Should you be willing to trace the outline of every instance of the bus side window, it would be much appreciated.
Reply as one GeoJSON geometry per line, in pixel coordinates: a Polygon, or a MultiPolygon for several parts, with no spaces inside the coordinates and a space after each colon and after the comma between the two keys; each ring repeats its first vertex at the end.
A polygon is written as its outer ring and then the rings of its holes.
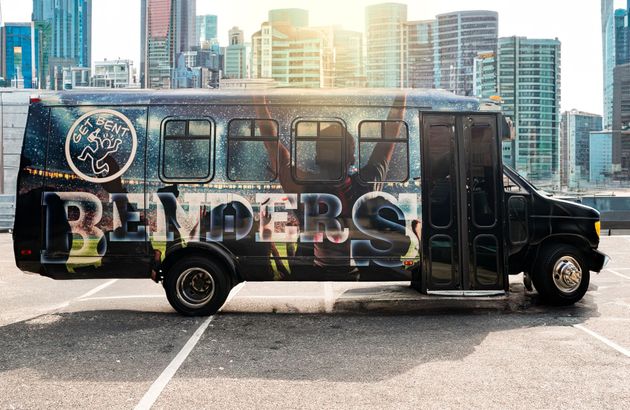
{"type": "Polygon", "coordinates": [[[345,167],[348,138],[352,138],[347,132],[346,128],[340,121],[332,120],[327,121],[313,120],[298,120],[294,126],[294,149],[292,161],[294,169],[294,177],[301,182],[337,182],[342,180],[346,172],[345,167]]]}
{"type": "Polygon", "coordinates": [[[213,164],[212,140],[214,128],[213,123],[207,119],[168,119],[163,123],[162,132],[162,158],[161,177],[164,182],[208,182],[212,179],[214,171],[213,164]]]}
{"type": "Polygon", "coordinates": [[[370,120],[359,123],[359,177],[365,182],[403,182],[407,180],[409,175],[408,164],[408,142],[409,134],[407,124],[403,121],[381,121],[370,120]]]}
{"type": "Polygon", "coordinates": [[[269,182],[276,179],[277,171],[273,164],[278,164],[278,124],[275,120],[261,119],[232,119],[228,125],[228,140],[227,177],[232,181],[269,182]]]}

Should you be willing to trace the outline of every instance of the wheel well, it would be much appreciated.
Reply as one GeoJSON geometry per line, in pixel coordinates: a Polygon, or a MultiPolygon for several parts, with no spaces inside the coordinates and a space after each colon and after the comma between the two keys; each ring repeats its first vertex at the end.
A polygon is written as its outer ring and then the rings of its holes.
{"type": "Polygon", "coordinates": [[[545,248],[555,244],[564,244],[573,246],[583,253],[584,260],[588,261],[589,252],[591,248],[590,247],[589,242],[579,236],[569,235],[552,235],[547,237],[537,245],[535,249],[532,253],[532,256],[530,264],[530,270],[537,261],[540,251],[545,248]]]}
{"type": "Polygon", "coordinates": [[[222,255],[222,253],[212,249],[196,247],[186,247],[170,252],[162,262],[158,268],[158,274],[157,281],[162,281],[166,273],[177,261],[183,258],[194,256],[198,256],[210,259],[214,262],[218,264],[228,272],[232,282],[232,286],[242,281],[236,267],[235,261],[228,261],[226,255],[222,255]]]}

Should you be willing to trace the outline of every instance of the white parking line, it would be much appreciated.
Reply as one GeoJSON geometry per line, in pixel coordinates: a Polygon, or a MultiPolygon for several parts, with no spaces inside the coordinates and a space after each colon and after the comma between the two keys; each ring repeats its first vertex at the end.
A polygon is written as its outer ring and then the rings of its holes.
{"type": "Polygon", "coordinates": [[[608,346],[616,350],[621,353],[627,357],[630,357],[630,351],[606,338],[580,324],[576,324],[572,326],[582,331],[599,340],[608,346]]]}
{"type": "Polygon", "coordinates": [[[105,300],[128,299],[143,298],[165,298],[164,294],[161,294],[157,295],[127,295],[113,296],[95,297],[81,298],[80,301],[84,301],[105,300]]]}
{"type": "Polygon", "coordinates": [[[195,346],[214,317],[215,316],[210,316],[201,324],[180,351],[150,387],[135,408],[137,410],[150,409],[157,399],[165,387],[188,356],[195,346]]]}
{"type": "MultiPolygon", "coordinates": [[[[150,409],[160,395],[163,390],[189,355],[215,316],[214,315],[209,317],[201,324],[175,357],[155,381],[136,406],[134,410],[139,410],[150,409]]],[[[241,283],[234,287],[228,296],[224,305],[228,303],[232,299],[240,292],[244,285],[244,282],[241,283]]]]}
{"type": "Polygon", "coordinates": [[[39,313],[21,317],[3,325],[4,326],[11,324],[30,320],[38,317],[44,315],[50,314],[67,307],[74,301],[85,300],[85,298],[95,294],[100,291],[104,289],[112,284],[118,280],[116,279],[110,281],[103,284],[97,286],[89,291],[78,297],[50,306],[44,308],[38,311],[39,313]]]}
{"type": "Polygon", "coordinates": [[[605,269],[609,272],[620,277],[630,280],[630,276],[622,274],[614,270],[610,269],[605,269]]]}
{"type": "Polygon", "coordinates": [[[77,298],[78,300],[87,298],[95,294],[111,285],[117,281],[119,279],[114,279],[107,282],[96,287],[82,295],[77,298]]]}

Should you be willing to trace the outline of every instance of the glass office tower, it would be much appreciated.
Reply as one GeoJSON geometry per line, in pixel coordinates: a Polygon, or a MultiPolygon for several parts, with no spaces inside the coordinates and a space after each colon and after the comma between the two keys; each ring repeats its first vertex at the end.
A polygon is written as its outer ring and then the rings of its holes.
{"type": "Polygon", "coordinates": [[[366,49],[366,71],[368,87],[391,87],[398,88],[407,86],[407,37],[407,31],[406,27],[407,21],[407,4],[385,3],[366,7],[365,19],[366,49]]]}
{"type": "Polygon", "coordinates": [[[557,39],[531,39],[513,36],[499,39],[497,65],[497,84],[498,92],[504,102],[502,107],[505,114],[513,119],[516,129],[516,140],[504,147],[504,160],[532,180],[542,185],[560,186],[559,174],[560,80],[561,44],[557,39]]]}
{"type": "Polygon", "coordinates": [[[435,80],[438,88],[443,88],[461,95],[473,95],[474,84],[473,80],[474,62],[479,53],[496,52],[498,33],[498,13],[491,11],[459,11],[450,13],[441,14],[437,16],[437,35],[435,41],[435,46],[437,53],[437,59],[435,69],[435,80]]]}

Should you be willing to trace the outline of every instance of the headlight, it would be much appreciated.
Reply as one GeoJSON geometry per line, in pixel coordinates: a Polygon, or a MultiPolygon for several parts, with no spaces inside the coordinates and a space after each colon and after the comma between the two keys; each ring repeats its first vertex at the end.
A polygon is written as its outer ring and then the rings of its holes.
{"type": "Polygon", "coordinates": [[[597,221],[596,223],[595,221],[595,229],[598,236],[599,237],[600,237],[601,223],[601,221],[597,221]]]}

